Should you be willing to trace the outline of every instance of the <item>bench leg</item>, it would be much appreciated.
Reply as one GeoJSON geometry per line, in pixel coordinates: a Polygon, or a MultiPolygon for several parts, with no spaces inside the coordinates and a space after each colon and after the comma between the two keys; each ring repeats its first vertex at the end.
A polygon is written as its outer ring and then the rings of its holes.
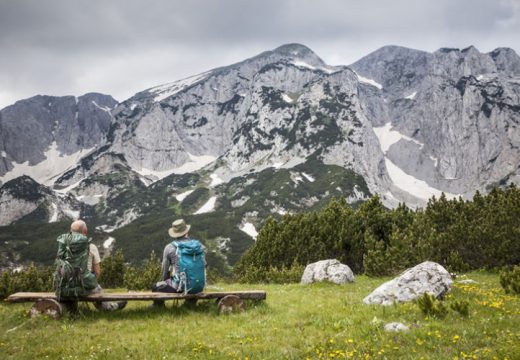
{"type": "Polygon", "coordinates": [[[198,299],[194,298],[189,298],[184,300],[184,305],[187,306],[191,307],[196,306],[198,299]]]}
{"type": "Polygon", "coordinates": [[[245,311],[245,305],[242,299],[239,297],[235,295],[228,295],[219,300],[218,305],[218,313],[220,314],[237,312],[241,312],[245,311]]]}
{"type": "Polygon", "coordinates": [[[64,311],[64,306],[60,303],[53,299],[44,299],[36,302],[33,306],[30,311],[30,316],[33,317],[38,316],[42,314],[48,315],[50,317],[54,319],[59,319],[63,315],[64,311]]]}
{"type": "Polygon", "coordinates": [[[71,314],[75,315],[79,313],[78,302],[76,301],[66,301],[59,303],[62,305],[63,309],[71,314]]]}

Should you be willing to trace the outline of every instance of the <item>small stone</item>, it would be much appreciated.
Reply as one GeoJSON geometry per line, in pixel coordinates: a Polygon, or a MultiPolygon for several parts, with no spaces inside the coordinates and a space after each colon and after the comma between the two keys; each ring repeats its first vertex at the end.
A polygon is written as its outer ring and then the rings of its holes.
{"type": "Polygon", "coordinates": [[[399,322],[391,322],[393,323],[389,323],[384,326],[384,330],[390,332],[409,331],[409,327],[399,322]]]}
{"type": "Polygon", "coordinates": [[[479,283],[472,279],[467,279],[463,280],[457,281],[457,283],[462,284],[477,284],[479,283]]]}

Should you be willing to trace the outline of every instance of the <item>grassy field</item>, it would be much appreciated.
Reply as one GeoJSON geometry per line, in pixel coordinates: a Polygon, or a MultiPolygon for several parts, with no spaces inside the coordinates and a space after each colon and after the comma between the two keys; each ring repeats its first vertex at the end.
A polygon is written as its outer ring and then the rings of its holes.
{"type": "Polygon", "coordinates": [[[171,303],[163,310],[151,309],[148,302],[134,302],[121,312],[111,313],[98,312],[91,306],[83,305],[77,318],[65,317],[58,321],[42,317],[32,319],[27,316],[31,304],[0,304],[0,353],[3,359],[235,359],[305,359],[328,358],[398,359],[520,359],[520,297],[505,295],[499,284],[497,275],[482,273],[469,273],[466,277],[476,280],[478,284],[465,285],[456,284],[445,302],[449,303],[461,298],[470,302],[469,317],[465,318],[452,310],[444,319],[426,318],[416,305],[411,303],[385,307],[364,305],[361,299],[386,280],[358,276],[354,284],[339,286],[331,284],[302,285],[252,285],[222,284],[210,286],[209,290],[265,289],[269,297],[265,303],[249,303],[246,313],[218,316],[214,302],[202,302],[194,308],[171,303]],[[396,321],[403,322],[411,329],[405,333],[388,333],[383,330],[383,324],[396,321]]]}

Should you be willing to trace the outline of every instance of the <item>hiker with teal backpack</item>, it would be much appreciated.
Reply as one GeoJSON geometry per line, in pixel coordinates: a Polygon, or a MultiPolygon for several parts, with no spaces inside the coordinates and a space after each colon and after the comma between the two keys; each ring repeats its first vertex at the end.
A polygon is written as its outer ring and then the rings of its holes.
{"type": "MultiPolygon", "coordinates": [[[[152,292],[195,294],[203,291],[205,286],[206,278],[205,269],[206,265],[205,254],[206,250],[199,240],[191,239],[188,234],[191,227],[182,219],[178,219],[172,223],[172,227],[167,232],[173,240],[165,248],[163,253],[162,268],[162,281],[157,282],[152,288],[152,292]]],[[[164,306],[164,301],[154,301],[154,306],[164,306]]]]}

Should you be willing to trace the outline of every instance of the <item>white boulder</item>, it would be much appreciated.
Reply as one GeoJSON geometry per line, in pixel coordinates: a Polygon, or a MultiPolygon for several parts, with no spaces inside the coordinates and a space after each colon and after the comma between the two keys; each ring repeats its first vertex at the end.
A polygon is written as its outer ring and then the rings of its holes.
{"type": "Polygon", "coordinates": [[[384,330],[388,332],[392,332],[409,331],[409,327],[401,323],[397,322],[394,322],[386,324],[385,323],[384,330]]]}
{"type": "Polygon", "coordinates": [[[346,265],[341,263],[335,259],[331,259],[329,260],[323,260],[307,265],[301,279],[301,284],[307,284],[324,281],[329,281],[338,284],[343,284],[349,282],[354,282],[354,275],[351,269],[346,265]]]}
{"type": "Polygon", "coordinates": [[[446,269],[435,262],[427,261],[407,270],[398,277],[383,284],[374,290],[371,294],[364,298],[363,302],[366,304],[390,305],[395,302],[407,302],[415,299],[425,293],[429,293],[438,298],[442,296],[450,290],[453,282],[450,275],[446,269]]]}

